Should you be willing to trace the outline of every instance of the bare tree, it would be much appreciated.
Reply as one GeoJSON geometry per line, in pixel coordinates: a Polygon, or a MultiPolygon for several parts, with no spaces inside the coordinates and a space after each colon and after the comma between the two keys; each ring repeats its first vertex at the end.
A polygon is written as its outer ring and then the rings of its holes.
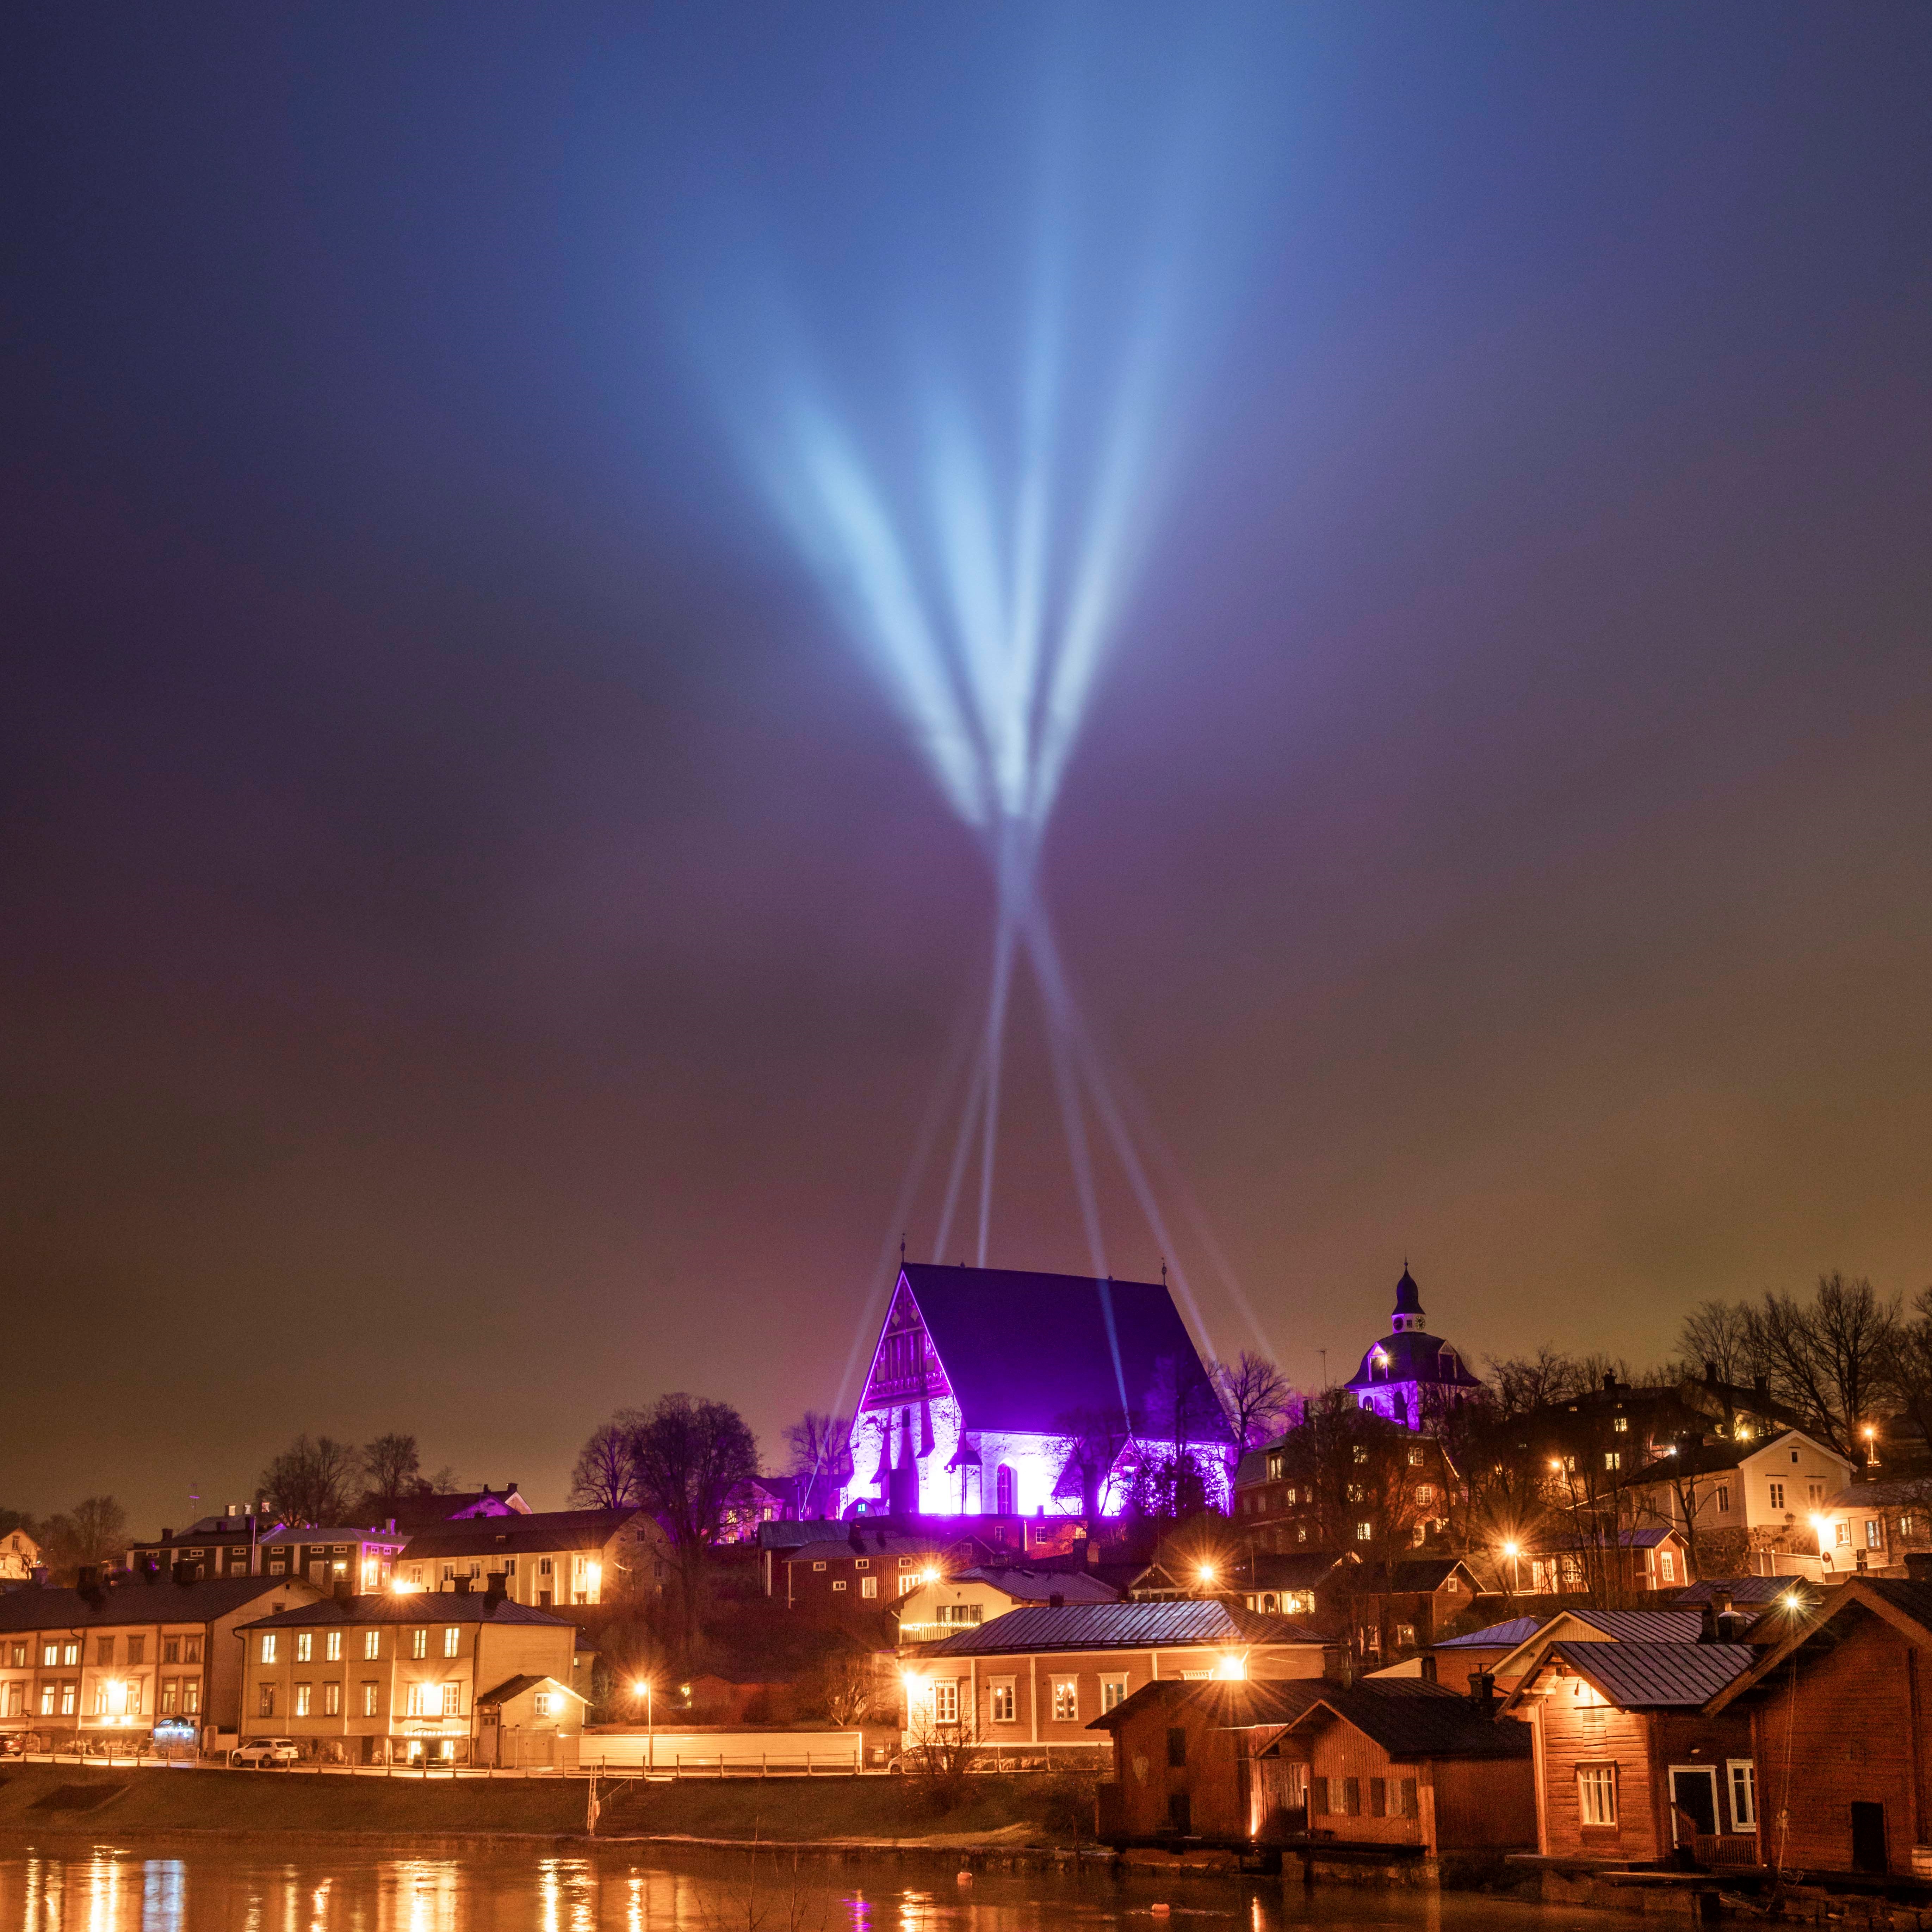
{"type": "Polygon", "coordinates": [[[1234,1437],[1229,1468],[1230,1489],[1241,1455],[1279,1434],[1289,1412],[1293,1392],[1286,1377],[1272,1360],[1245,1349],[1232,1364],[1216,1361],[1210,1366],[1210,1378],[1220,1401],[1234,1437]]]}
{"type": "Polygon", "coordinates": [[[802,1486],[800,1510],[800,1516],[807,1516],[850,1482],[852,1472],[850,1418],[809,1409],[797,1420],[783,1430],[790,1455],[790,1473],[806,1479],[802,1486]]]}
{"type": "Polygon", "coordinates": [[[572,1508],[612,1510],[634,1506],[639,1502],[637,1478],[632,1454],[632,1436],[639,1420],[635,1412],[624,1412],[593,1431],[580,1451],[574,1466],[568,1500],[572,1508]]]}
{"type": "Polygon", "coordinates": [[[828,1721],[839,1727],[850,1727],[865,1722],[880,1701],[880,1684],[872,1655],[865,1651],[842,1646],[827,1657],[814,1674],[812,1685],[812,1700],[828,1721]]]}
{"type": "Polygon", "coordinates": [[[68,1511],[56,1514],[40,1526],[37,1536],[50,1568],[58,1576],[70,1577],[81,1565],[99,1568],[111,1564],[125,1553],[128,1541],[128,1521],[125,1511],[112,1496],[86,1498],[68,1511]]]}
{"type": "Polygon", "coordinates": [[[1848,1280],[1837,1270],[1822,1276],[1808,1304],[1790,1294],[1768,1293],[1750,1314],[1752,1346],[1762,1352],[1775,1390],[1823,1442],[1856,1460],[1858,1454],[1858,1430],[1894,1367],[1901,1321],[1899,1298],[1882,1301],[1867,1279],[1848,1280]]]}
{"type": "Polygon", "coordinates": [[[360,1510],[373,1521],[394,1514],[398,1504],[428,1490],[429,1486],[422,1475],[417,1438],[412,1434],[392,1431],[364,1445],[362,1453],[364,1489],[360,1510]]]}
{"type": "Polygon", "coordinates": [[[1122,1410],[1080,1408],[1064,1412],[1057,1421],[1061,1432],[1049,1451],[1060,1464],[1055,1494],[1079,1497],[1082,1517],[1094,1534],[1102,1514],[1107,1482],[1133,1436],[1129,1419],[1122,1410]]]}
{"type": "Polygon", "coordinates": [[[750,1430],[731,1406],[677,1393],[664,1396],[629,1431],[629,1451],[640,1504],[655,1515],[666,1537],[677,1582],[681,1637],[686,1649],[696,1640],[706,1569],[712,1546],[718,1538],[736,1492],[758,1474],[757,1445],[750,1430]]]}
{"type": "Polygon", "coordinates": [[[268,1466],[258,1484],[274,1511],[288,1522],[319,1526],[343,1523],[352,1513],[362,1477],[362,1454],[352,1445],[324,1436],[312,1439],[304,1434],[268,1466]]]}
{"type": "Polygon", "coordinates": [[[1720,1383],[1739,1385],[1745,1377],[1762,1372],[1752,1336],[1751,1311],[1744,1304],[1707,1298],[1682,1318],[1676,1346],[1692,1371],[1713,1370],[1720,1383]]]}
{"type": "Polygon", "coordinates": [[[1888,1393],[1918,1429],[1923,1440],[1932,1443],[1932,1287],[1922,1290],[1912,1302],[1910,1318],[1900,1320],[1895,1334],[1885,1378],[1888,1393]]]}

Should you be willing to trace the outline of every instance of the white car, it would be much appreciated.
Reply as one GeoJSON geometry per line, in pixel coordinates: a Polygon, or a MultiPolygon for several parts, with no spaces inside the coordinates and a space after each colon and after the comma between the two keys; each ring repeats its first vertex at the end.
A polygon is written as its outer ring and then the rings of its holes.
{"type": "Polygon", "coordinates": [[[294,1740],[286,1738],[253,1739],[230,1752],[230,1763],[259,1767],[271,1763],[290,1763],[298,1760],[301,1749],[294,1740]]]}

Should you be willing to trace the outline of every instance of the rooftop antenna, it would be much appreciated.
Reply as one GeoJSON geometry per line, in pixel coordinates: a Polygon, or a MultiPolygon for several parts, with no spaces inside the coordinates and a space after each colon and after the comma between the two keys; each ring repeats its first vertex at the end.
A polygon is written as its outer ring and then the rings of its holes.
{"type": "Polygon", "coordinates": [[[902,1231],[899,1244],[899,1256],[902,1269],[904,1267],[905,1264],[907,1241],[905,1232],[902,1231]]]}
{"type": "Polygon", "coordinates": [[[1318,1352],[1322,1366],[1322,1384],[1325,1390],[1328,1385],[1328,1378],[1326,1364],[1326,1357],[1327,1351],[1324,1348],[1319,1348],[1318,1352]]]}
{"type": "Polygon", "coordinates": [[[1164,1256],[1161,1258],[1161,1277],[1164,1288],[1168,1285],[1168,1266],[1164,1256]]]}

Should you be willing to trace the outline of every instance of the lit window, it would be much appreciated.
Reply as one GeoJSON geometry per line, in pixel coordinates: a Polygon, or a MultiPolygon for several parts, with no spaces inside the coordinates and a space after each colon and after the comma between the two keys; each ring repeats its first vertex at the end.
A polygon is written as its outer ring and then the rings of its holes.
{"type": "Polygon", "coordinates": [[[446,1717],[456,1717],[460,1715],[460,1684],[451,1682],[442,1686],[442,1714],[446,1717]]]}
{"type": "Polygon", "coordinates": [[[934,1722],[944,1724],[956,1724],[958,1720],[958,1687],[956,1680],[936,1682],[933,1688],[934,1722]]]}
{"type": "Polygon", "coordinates": [[[376,1660],[380,1654],[380,1631],[375,1628],[370,1628],[363,1632],[362,1658],[364,1660],[376,1660]]]}
{"type": "Polygon", "coordinates": [[[1604,1466],[1606,1470],[1615,1471],[1620,1469],[1622,1461],[1621,1451],[1606,1451],[1604,1456],[1604,1466]]]}
{"type": "Polygon", "coordinates": [[[1727,1766],[1733,1829],[1740,1834],[1756,1829],[1754,1762],[1749,1760],[1730,1761],[1727,1766]]]}
{"type": "Polygon", "coordinates": [[[902,1569],[910,1568],[913,1561],[910,1557],[902,1556],[898,1559],[898,1567],[902,1569]]]}
{"type": "Polygon", "coordinates": [[[1615,1766],[1579,1766],[1576,1772],[1581,1822],[1584,1826],[1613,1828],[1618,1823],[1616,1774],[1615,1766]]]}
{"type": "Polygon", "coordinates": [[[1674,1553],[1666,1549],[1660,1552],[1659,1560],[1661,1577],[1665,1585],[1672,1585],[1676,1581],[1674,1553]]]}
{"type": "Polygon", "coordinates": [[[861,1579],[861,1591],[862,1597],[870,1599],[876,1598],[878,1593],[878,1579],[874,1576],[868,1576],[861,1579]]]}
{"type": "Polygon", "coordinates": [[[1355,1524],[1356,1540],[1366,1541],[1372,1540],[1372,1523],[1366,1520],[1360,1520],[1355,1524]]]}
{"type": "Polygon", "coordinates": [[[200,1708],[200,1680],[197,1678],[183,1678],[182,1684],[182,1708],[184,1714],[198,1714],[200,1708]]]}
{"type": "Polygon", "coordinates": [[[309,1683],[298,1683],[294,1688],[294,1704],[293,1715],[298,1718],[308,1718],[311,1713],[312,1687],[309,1683]]]}
{"type": "Polygon", "coordinates": [[[1882,1546],[1882,1526],[1880,1520],[1875,1516],[1868,1518],[1865,1524],[1866,1544],[1868,1549],[1877,1549],[1882,1546]]]}
{"type": "Polygon", "coordinates": [[[990,1697],[990,1715],[993,1721],[1000,1723],[1016,1722],[1016,1679],[1007,1678],[992,1680],[990,1697]]]}
{"type": "Polygon", "coordinates": [[[840,1579],[832,1581],[831,1588],[834,1592],[843,1592],[848,1590],[848,1586],[845,1580],[840,1579]]]}
{"type": "Polygon", "coordinates": [[[428,1654],[428,1630],[425,1628],[416,1628],[411,1631],[411,1655],[413,1659],[424,1659],[428,1654]]]}
{"type": "Polygon", "coordinates": [[[1619,1415],[1613,1418],[1612,1425],[1613,1432],[1623,1433],[1628,1432],[1628,1420],[1627,1416],[1619,1415]]]}
{"type": "Polygon", "coordinates": [[[272,1718],[275,1714],[277,1687],[272,1684],[264,1683],[260,1686],[259,1715],[266,1718],[272,1718]]]}
{"type": "Polygon", "coordinates": [[[176,1711],[178,1698],[178,1683],[176,1679],[170,1678],[164,1681],[161,1688],[159,1708],[163,1715],[172,1714],[176,1711]]]}
{"type": "Polygon", "coordinates": [[[1124,1676],[1103,1677],[1101,1682],[1101,1704],[1103,1714],[1113,1710],[1125,1701],[1127,1694],[1127,1679],[1124,1676]]]}
{"type": "Polygon", "coordinates": [[[362,1685],[362,1714],[365,1718],[374,1718],[379,1714],[380,1685],[376,1681],[364,1680],[362,1685]]]}
{"type": "Polygon", "coordinates": [[[446,1627],[443,1634],[442,1654],[446,1658],[454,1658],[459,1655],[460,1632],[458,1626],[446,1627]]]}
{"type": "Polygon", "coordinates": [[[824,1572],[826,1568],[826,1563],[823,1561],[814,1561],[812,1564],[812,1568],[814,1573],[824,1572]]]}
{"type": "Polygon", "coordinates": [[[550,1693],[537,1692],[533,1697],[533,1708],[535,1714],[540,1718],[551,1714],[553,1700],[550,1693]]]}
{"type": "Polygon", "coordinates": [[[340,1715],[341,1706],[341,1686],[339,1682],[332,1680],[323,1685],[322,1714],[331,1716],[340,1715]]]}
{"type": "Polygon", "coordinates": [[[260,1647],[260,1662],[265,1665],[273,1664],[277,1660],[278,1636],[274,1633],[266,1633],[262,1636],[260,1647]]]}
{"type": "Polygon", "coordinates": [[[1834,1526],[1834,1546],[1848,1547],[1852,1542],[1851,1526],[1847,1520],[1840,1520],[1834,1526]]]}
{"type": "Polygon", "coordinates": [[[869,1568],[870,1558],[861,1556],[854,1559],[854,1570],[862,1571],[869,1568]]]}
{"type": "Polygon", "coordinates": [[[1076,1678],[1054,1678],[1052,1684],[1052,1714],[1054,1721],[1072,1722],[1078,1719],[1078,1694],[1076,1678]]]}
{"type": "Polygon", "coordinates": [[[1769,1504],[1773,1510],[1783,1510],[1785,1507],[1785,1486],[1782,1481],[1773,1480],[1768,1484],[1769,1504]]]}
{"type": "Polygon", "coordinates": [[[904,1575],[897,1578],[898,1593],[902,1597],[910,1593],[919,1587],[920,1580],[916,1575],[904,1575]]]}
{"type": "Polygon", "coordinates": [[[325,1641],[326,1660],[337,1661],[340,1660],[343,1652],[343,1642],[342,1634],[339,1630],[326,1633],[325,1641]]]}
{"type": "Polygon", "coordinates": [[[312,1660],[313,1640],[312,1633],[304,1631],[298,1634],[296,1638],[295,1660],[300,1663],[308,1663],[312,1660]]]}

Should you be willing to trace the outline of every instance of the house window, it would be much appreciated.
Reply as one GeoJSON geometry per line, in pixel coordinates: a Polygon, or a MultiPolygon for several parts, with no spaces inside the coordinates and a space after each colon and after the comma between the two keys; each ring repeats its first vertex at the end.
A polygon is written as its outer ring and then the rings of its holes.
{"type": "Polygon", "coordinates": [[[1298,1543],[1305,1543],[1307,1539],[1307,1528],[1306,1524],[1296,1526],[1295,1540],[1298,1543]]]}
{"type": "Polygon", "coordinates": [[[1075,1722],[1078,1717],[1077,1678],[1054,1678],[1052,1684],[1052,1715],[1056,1722],[1075,1722]]]}
{"type": "Polygon", "coordinates": [[[1578,1766],[1576,1773],[1581,1824],[1587,1828],[1615,1828],[1618,1822],[1616,1768],[1614,1765],[1578,1766]]]}
{"type": "Polygon", "coordinates": [[[553,1700],[550,1693],[539,1692],[536,1694],[533,1700],[534,1714],[539,1718],[546,1718],[551,1714],[553,1700]]]}
{"type": "Polygon", "coordinates": [[[293,1715],[298,1718],[307,1718],[311,1714],[312,1687],[309,1683],[303,1682],[295,1684],[293,1715]]]}
{"type": "Polygon", "coordinates": [[[418,1717],[425,1714],[425,1698],[427,1687],[419,1684],[412,1684],[407,1687],[406,1695],[405,1715],[410,1717],[418,1717]]]}
{"type": "Polygon", "coordinates": [[[1878,1549],[1882,1547],[1882,1526],[1880,1520],[1876,1516],[1868,1518],[1865,1523],[1865,1540],[1868,1549],[1878,1549]]]}
{"type": "Polygon", "coordinates": [[[443,1633],[442,1654],[446,1658],[454,1658],[460,1654],[460,1631],[458,1626],[445,1627],[443,1633]]]}
{"type": "Polygon", "coordinates": [[[902,1597],[910,1593],[919,1587],[920,1579],[916,1575],[902,1575],[898,1578],[898,1594],[902,1597]]]}
{"type": "Polygon", "coordinates": [[[1769,1504],[1773,1510],[1783,1510],[1785,1506],[1785,1486],[1782,1481],[1773,1480],[1768,1484],[1769,1504]]]}
{"type": "Polygon", "coordinates": [[[145,1637],[138,1636],[130,1636],[127,1640],[127,1664],[132,1667],[142,1665],[145,1660],[145,1637]]]}
{"type": "Polygon", "coordinates": [[[542,1576],[550,1576],[553,1572],[553,1559],[548,1556],[542,1556],[538,1561],[538,1574],[542,1576]]]}
{"type": "Polygon", "coordinates": [[[1660,1551],[1658,1560],[1660,1575],[1663,1582],[1666,1585],[1673,1585],[1676,1580],[1674,1553],[1666,1549],[1660,1551]]]}
{"type": "Polygon", "coordinates": [[[188,1664],[200,1664],[202,1660],[202,1638],[197,1635],[185,1639],[182,1660],[188,1664]]]}
{"type": "Polygon", "coordinates": [[[306,1631],[298,1634],[296,1638],[295,1660],[299,1663],[308,1663],[312,1660],[313,1640],[312,1634],[306,1631]]]}
{"type": "Polygon", "coordinates": [[[1728,1513],[1730,1507],[1729,1489],[1727,1486],[1720,1485],[1716,1489],[1716,1508],[1719,1513],[1728,1513]]]}
{"type": "Polygon", "coordinates": [[[411,1631],[411,1655],[413,1659],[425,1659],[428,1654],[428,1632],[426,1628],[416,1628],[411,1631]]]}
{"type": "Polygon", "coordinates": [[[277,1661],[278,1636],[274,1633],[264,1633],[261,1639],[260,1661],[265,1665],[272,1665],[277,1661]]]}
{"type": "Polygon", "coordinates": [[[958,1722],[958,1686],[956,1679],[936,1682],[933,1687],[934,1718],[937,1723],[952,1724],[958,1722]]]}
{"type": "Polygon", "coordinates": [[[277,1685],[264,1682],[259,1688],[259,1714],[266,1718],[275,1716],[277,1685]]]}
{"type": "Polygon", "coordinates": [[[910,1568],[912,1563],[910,1557],[902,1556],[898,1559],[898,1567],[902,1570],[910,1568]]]}
{"type": "Polygon", "coordinates": [[[201,1685],[199,1678],[184,1678],[182,1682],[182,1708],[184,1713],[191,1714],[198,1714],[200,1709],[201,1685]]]}
{"type": "MultiPolygon", "coordinates": [[[[180,1640],[177,1636],[164,1639],[163,1645],[162,1661],[166,1664],[178,1664],[180,1660],[180,1640]]],[[[23,1656],[16,1660],[24,1662],[23,1656]]]]}
{"type": "Polygon", "coordinates": [[[50,1642],[43,1645],[42,1668],[51,1668],[56,1666],[58,1660],[58,1647],[56,1643],[50,1642]]]}
{"type": "Polygon", "coordinates": [[[1372,1540],[1372,1523],[1367,1520],[1358,1520],[1354,1526],[1357,1540],[1366,1541],[1372,1540]]]}
{"type": "Polygon", "coordinates": [[[364,1680],[362,1684],[362,1714],[365,1718],[373,1718],[379,1714],[380,1685],[376,1680],[364,1680]]]}
{"type": "Polygon", "coordinates": [[[832,1581],[830,1587],[834,1592],[844,1592],[848,1586],[845,1580],[839,1579],[832,1581]]]}
{"type": "Polygon", "coordinates": [[[1621,1451],[1605,1451],[1604,1458],[1604,1466],[1606,1471],[1616,1471],[1621,1468],[1622,1460],[1621,1451]]]}
{"type": "Polygon", "coordinates": [[[1125,1701],[1127,1694],[1127,1678],[1124,1676],[1102,1677],[1100,1686],[1102,1711],[1103,1714],[1112,1711],[1125,1701]]]}
{"type": "Polygon", "coordinates": [[[1016,1680],[1011,1678],[992,1679],[990,1688],[990,1714],[992,1721],[1000,1723],[1016,1722],[1016,1680]]]}
{"type": "Polygon", "coordinates": [[[341,1708],[341,1686],[339,1681],[332,1680],[323,1685],[322,1709],[324,1715],[329,1716],[340,1715],[341,1708]]]}
{"type": "Polygon", "coordinates": [[[815,1573],[824,1572],[827,1567],[824,1561],[814,1561],[812,1564],[812,1569],[815,1573]]]}
{"type": "Polygon", "coordinates": [[[325,1641],[326,1660],[340,1661],[343,1653],[343,1636],[340,1630],[326,1633],[325,1641]]]}
{"type": "Polygon", "coordinates": [[[878,1580],[876,1576],[868,1576],[860,1579],[862,1597],[867,1599],[876,1599],[878,1594],[878,1580]]]}
{"type": "Polygon", "coordinates": [[[1266,1460],[1266,1471],[1268,1480],[1279,1480],[1284,1473],[1284,1457],[1282,1451],[1271,1451],[1268,1454],[1266,1460]]]}
{"type": "Polygon", "coordinates": [[[1398,1622],[1395,1627],[1395,1642],[1399,1648],[1414,1648],[1416,1642],[1416,1628],[1412,1624],[1398,1622]]]}
{"type": "Polygon", "coordinates": [[[1612,1432],[1627,1433],[1628,1430],[1628,1420],[1626,1416],[1618,1415],[1612,1419],[1612,1432]]]}
{"type": "Polygon", "coordinates": [[[178,1682],[175,1678],[164,1679],[161,1686],[159,1709],[163,1715],[172,1714],[176,1710],[178,1698],[178,1682]]]}
{"type": "Polygon", "coordinates": [[[442,1686],[441,1702],[442,1714],[446,1717],[457,1717],[460,1715],[460,1684],[449,1682],[442,1686]]]}
{"type": "Polygon", "coordinates": [[[364,1660],[372,1661],[378,1660],[380,1654],[380,1631],[371,1628],[363,1633],[362,1657],[364,1660]]]}
{"type": "Polygon", "coordinates": [[[1733,1831],[1740,1833],[1752,1832],[1756,1828],[1754,1763],[1751,1760],[1729,1760],[1727,1769],[1733,1831]]]}
{"type": "Polygon", "coordinates": [[[854,1567],[856,1570],[864,1571],[869,1568],[870,1561],[868,1558],[861,1556],[854,1559],[854,1567]]]}
{"type": "Polygon", "coordinates": [[[1850,1523],[1841,1519],[1834,1524],[1834,1547],[1849,1547],[1852,1541],[1850,1523]]]}

